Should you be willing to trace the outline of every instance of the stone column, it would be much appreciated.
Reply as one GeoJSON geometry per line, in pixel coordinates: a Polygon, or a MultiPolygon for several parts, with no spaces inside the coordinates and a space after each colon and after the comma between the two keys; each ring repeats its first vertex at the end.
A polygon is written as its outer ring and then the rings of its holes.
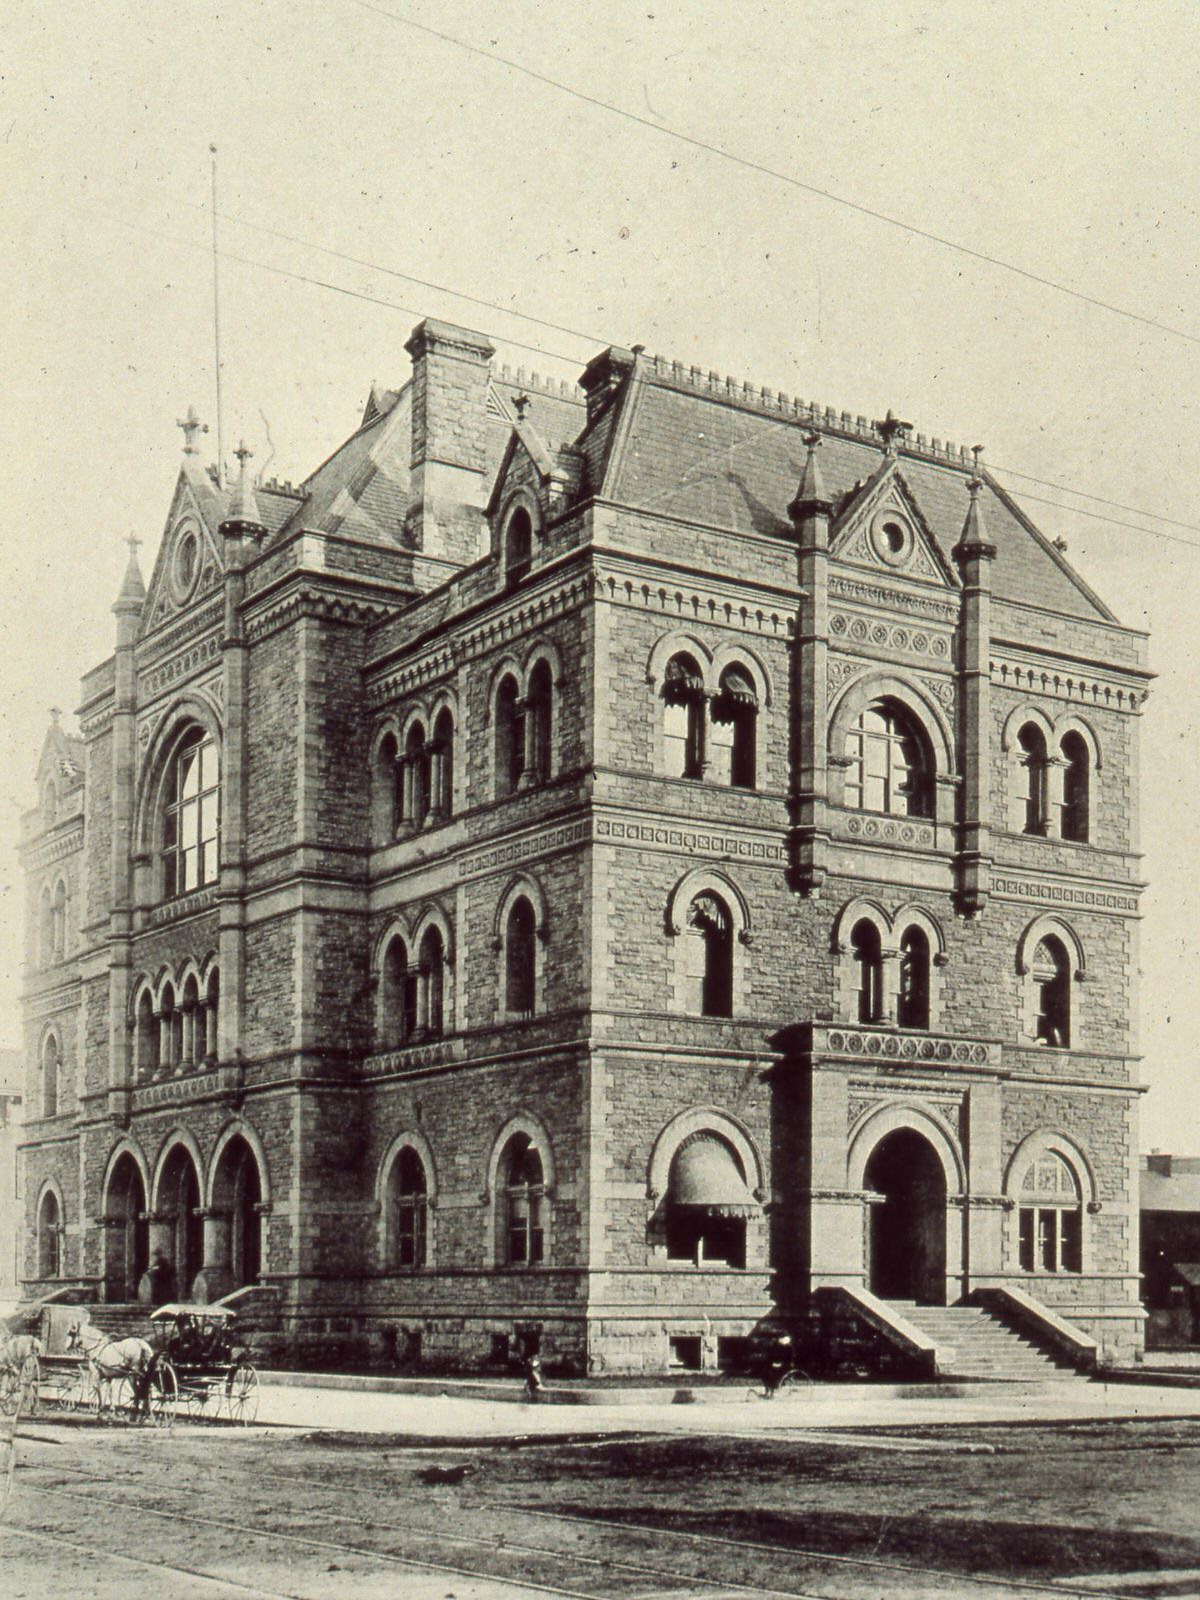
{"type": "Polygon", "coordinates": [[[958,637],[959,659],[959,744],[962,773],[961,828],[956,864],[958,901],[963,912],[970,917],[978,916],[990,894],[992,857],[990,841],[991,821],[990,593],[991,567],[997,548],[987,540],[979,494],[984,482],[973,477],[968,484],[970,502],[960,540],[952,553],[958,565],[963,583],[958,637]]]}
{"type": "Polygon", "coordinates": [[[117,639],[114,657],[114,712],[112,732],[111,826],[111,891],[108,938],[109,998],[109,1053],[107,1079],[109,1113],[117,1118],[127,1114],[132,1076],[129,1033],[126,1028],[132,966],[133,819],[136,775],[136,727],[137,693],[135,647],[145,593],[136,555],[138,541],[130,539],[130,559],[120,594],[112,609],[117,621],[117,639]]]}
{"type": "Polygon", "coordinates": [[[817,458],[822,436],[814,430],[803,438],[808,452],[800,485],[789,511],[797,537],[799,598],[796,633],[793,644],[791,785],[794,801],[792,866],[795,886],[805,894],[817,894],[825,877],[829,837],[827,813],[828,801],[828,535],[833,506],[825,490],[817,458]]]}
{"type": "Polygon", "coordinates": [[[223,1297],[235,1287],[231,1262],[231,1214],[213,1207],[200,1211],[203,1223],[203,1265],[193,1282],[192,1295],[198,1301],[210,1303],[223,1297]]]}
{"type": "MultiPolygon", "coordinates": [[[[149,1266],[143,1274],[138,1287],[137,1298],[141,1304],[153,1304],[155,1297],[153,1274],[155,1260],[161,1254],[175,1268],[175,1219],[174,1214],[147,1212],[149,1266]]],[[[178,1285],[173,1285],[169,1291],[172,1297],[178,1285]]]]}

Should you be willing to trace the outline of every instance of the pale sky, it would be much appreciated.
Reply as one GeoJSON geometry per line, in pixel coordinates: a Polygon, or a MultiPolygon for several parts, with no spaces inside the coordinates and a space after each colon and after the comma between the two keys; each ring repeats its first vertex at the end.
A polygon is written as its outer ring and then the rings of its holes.
{"type": "Polygon", "coordinates": [[[1197,424],[1200,11],[1188,0],[1105,6],[1074,0],[732,4],[727,0],[549,5],[532,0],[245,0],[227,10],[199,0],[96,0],[85,9],[35,1],[4,16],[0,164],[6,446],[0,459],[8,583],[0,698],[0,1045],[18,1042],[20,883],[14,848],[50,706],[77,707],[79,674],[109,653],[126,536],[139,535],[149,576],[183,442],[173,423],[192,402],[214,424],[208,144],[220,146],[221,210],[272,233],[221,222],[223,250],[372,298],[352,298],[226,259],[221,284],[227,454],[242,433],[272,474],[301,479],[355,426],[370,381],[403,382],[410,327],[428,313],[489,331],[512,364],[571,378],[601,343],[630,344],[870,417],[892,408],[927,434],[987,447],[986,460],[1193,526],[1180,527],[1006,477],[1028,510],[1126,624],[1151,629],[1156,684],[1143,722],[1144,915],[1142,950],[1143,1147],[1200,1153],[1198,930],[1188,912],[1200,821],[1193,615],[1200,590],[1197,424]],[[1092,306],[627,121],[383,16],[387,9],[506,56],[634,113],[1189,335],[1189,339],[1092,306]],[[400,271],[592,336],[575,338],[392,276],[400,271]],[[1035,495],[1114,516],[1128,528],[1039,503],[1035,495]],[[504,341],[525,340],[566,359],[531,354],[504,341]]]}

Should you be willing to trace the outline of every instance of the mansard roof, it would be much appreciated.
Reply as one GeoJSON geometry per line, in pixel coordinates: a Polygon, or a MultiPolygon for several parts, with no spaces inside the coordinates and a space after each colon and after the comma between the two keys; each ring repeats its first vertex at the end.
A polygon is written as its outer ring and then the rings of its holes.
{"type": "MultiPolygon", "coordinates": [[[[843,512],[878,472],[887,455],[884,440],[867,421],[806,406],[640,355],[617,397],[580,440],[599,495],[625,505],[740,533],[791,535],[788,512],[806,463],[803,434],[814,427],[824,435],[820,469],[836,513],[843,512]]],[[[1091,620],[1114,620],[1110,612],[996,480],[984,471],[981,507],[996,554],[991,589],[996,597],[1091,620]]],[[[898,444],[897,457],[906,483],[947,570],[962,528],[968,501],[967,483],[976,470],[969,453],[919,439],[898,444]]]]}

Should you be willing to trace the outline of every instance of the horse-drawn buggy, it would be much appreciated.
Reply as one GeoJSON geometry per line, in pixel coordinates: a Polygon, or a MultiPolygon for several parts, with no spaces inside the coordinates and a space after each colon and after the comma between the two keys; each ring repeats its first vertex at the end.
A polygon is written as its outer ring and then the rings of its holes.
{"type": "Polygon", "coordinates": [[[250,1424],[256,1419],[259,1401],[259,1378],[246,1350],[238,1345],[234,1331],[237,1315],[222,1305],[168,1304],[152,1312],[152,1319],[162,1328],[161,1358],[170,1363],[178,1384],[179,1403],[193,1419],[216,1419],[223,1415],[236,1424],[250,1424]]]}
{"type": "Polygon", "coordinates": [[[22,1332],[9,1333],[0,1325],[0,1415],[9,1416],[32,1409],[36,1403],[40,1378],[40,1362],[44,1352],[41,1341],[34,1335],[22,1332]]]}

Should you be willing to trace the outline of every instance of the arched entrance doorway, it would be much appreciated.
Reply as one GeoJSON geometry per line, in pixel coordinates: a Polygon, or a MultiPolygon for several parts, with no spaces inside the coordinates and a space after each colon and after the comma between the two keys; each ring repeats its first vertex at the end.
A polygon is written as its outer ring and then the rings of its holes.
{"type": "Polygon", "coordinates": [[[149,1264],[149,1229],[145,1188],[140,1170],[132,1154],[126,1152],[117,1161],[110,1176],[105,1211],[108,1228],[106,1244],[105,1295],[108,1301],[132,1301],[137,1297],[139,1283],[149,1264]]]}
{"type": "Polygon", "coordinates": [[[221,1147],[212,1179],[211,1200],[205,1219],[203,1269],[193,1289],[194,1295],[210,1300],[220,1299],[235,1289],[258,1283],[263,1265],[263,1177],[256,1154],[248,1139],[237,1132],[221,1147]]]}
{"type": "Polygon", "coordinates": [[[175,1298],[186,1299],[191,1291],[192,1282],[201,1267],[203,1254],[203,1223],[200,1215],[201,1197],[200,1182],[192,1156],[183,1145],[177,1145],[170,1153],[161,1174],[158,1189],[158,1213],[165,1225],[166,1249],[173,1268],[175,1298]]]}
{"type": "Polygon", "coordinates": [[[866,1166],[864,1187],[883,1197],[870,1205],[868,1286],[879,1298],[937,1304],[945,1303],[946,1243],[946,1184],[941,1160],[929,1141],[911,1128],[899,1128],[886,1135],[874,1149],[866,1166]]]}

